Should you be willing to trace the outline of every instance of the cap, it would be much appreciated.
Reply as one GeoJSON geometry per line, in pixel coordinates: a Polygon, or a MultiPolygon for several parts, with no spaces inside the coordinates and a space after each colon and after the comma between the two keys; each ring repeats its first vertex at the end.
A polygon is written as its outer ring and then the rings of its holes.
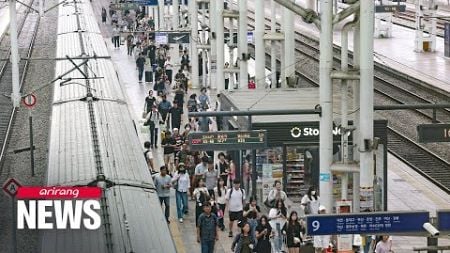
{"type": "Polygon", "coordinates": [[[178,165],[178,167],[184,167],[186,165],[182,162],[181,161],[178,165]]]}
{"type": "Polygon", "coordinates": [[[173,128],[173,131],[178,131],[180,129],[176,128],[173,128]]]}
{"type": "Polygon", "coordinates": [[[326,211],[326,207],[322,205],[319,206],[319,211],[326,211]]]}

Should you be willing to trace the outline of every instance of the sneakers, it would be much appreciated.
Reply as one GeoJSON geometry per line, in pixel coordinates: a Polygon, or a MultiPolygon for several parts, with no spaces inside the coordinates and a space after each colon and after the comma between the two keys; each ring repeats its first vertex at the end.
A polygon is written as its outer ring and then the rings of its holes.
{"type": "Polygon", "coordinates": [[[180,218],[179,221],[181,223],[183,223],[183,218],[180,218]]]}
{"type": "Polygon", "coordinates": [[[233,236],[233,234],[230,230],[228,237],[232,238],[233,236]]]}

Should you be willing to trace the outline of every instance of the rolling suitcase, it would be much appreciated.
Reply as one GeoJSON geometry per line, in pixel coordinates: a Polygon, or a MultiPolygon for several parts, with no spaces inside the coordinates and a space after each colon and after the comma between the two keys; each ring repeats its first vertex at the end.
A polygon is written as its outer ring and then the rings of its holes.
{"type": "Polygon", "coordinates": [[[153,73],[150,71],[145,71],[145,82],[153,82],[153,73]]]}

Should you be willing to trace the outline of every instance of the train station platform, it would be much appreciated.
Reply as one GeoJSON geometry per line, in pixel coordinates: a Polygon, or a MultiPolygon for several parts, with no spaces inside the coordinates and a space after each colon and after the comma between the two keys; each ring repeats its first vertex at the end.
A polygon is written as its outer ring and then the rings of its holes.
{"type": "MultiPolygon", "coordinates": [[[[428,181],[392,155],[388,156],[388,203],[389,211],[428,210],[433,215],[437,209],[450,209],[450,196],[428,181]]],[[[98,15],[98,19],[103,35],[113,61],[124,91],[127,97],[130,111],[135,122],[139,122],[143,110],[144,100],[148,90],[152,88],[150,84],[143,83],[139,83],[134,57],[127,56],[126,47],[122,46],[118,49],[114,49],[111,42],[110,31],[109,25],[100,24],[100,13],[101,7],[107,5],[107,1],[101,0],[92,3],[95,11],[98,15]]],[[[179,222],[176,217],[175,196],[173,190],[170,201],[170,208],[171,210],[169,227],[171,232],[171,236],[174,240],[179,253],[189,253],[200,252],[200,246],[196,241],[195,217],[194,202],[189,200],[189,214],[185,216],[183,224],[179,222]]],[[[393,250],[397,253],[411,253],[414,246],[426,246],[426,238],[408,237],[395,236],[393,243],[393,250]]],[[[225,231],[220,233],[220,239],[216,244],[215,252],[219,253],[226,252],[231,252],[231,244],[232,240],[228,236],[228,227],[225,231]]],[[[163,164],[163,157],[162,148],[158,148],[153,151],[156,168],[163,164]]],[[[142,143],[148,139],[148,134],[140,132],[140,125],[137,126],[140,137],[142,143]]],[[[440,245],[450,245],[450,240],[440,240],[440,245]]],[[[214,91],[209,91],[212,99],[214,98],[214,91]]],[[[234,230],[234,235],[238,232],[234,230]]]]}
{"type": "MultiPolygon", "coordinates": [[[[414,47],[415,31],[411,29],[403,27],[397,25],[393,25],[392,38],[374,38],[374,58],[375,62],[382,64],[429,84],[440,90],[450,93],[450,59],[444,57],[444,42],[443,38],[437,37],[436,52],[432,52],[420,53],[414,52],[414,47]]],[[[303,22],[299,16],[296,16],[294,21],[296,31],[306,35],[310,35],[314,38],[319,38],[319,31],[314,25],[303,22]]],[[[335,45],[341,46],[341,38],[339,28],[335,28],[333,33],[335,45]]],[[[265,7],[265,17],[271,17],[271,11],[267,4],[265,7]]],[[[248,8],[254,10],[254,1],[248,1],[248,8]]],[[[349,39],[349,50],[353,51],[353,41],[349,39]]],[[[279,10],[277,13],[277,20],[281,20],[281,14],[279,10]]],[[[304,3],[304,0],[296,2],[300,4],[304,3]]],[[[349,33],[349,38],[352,38],[352,33],[349,33]]]]}

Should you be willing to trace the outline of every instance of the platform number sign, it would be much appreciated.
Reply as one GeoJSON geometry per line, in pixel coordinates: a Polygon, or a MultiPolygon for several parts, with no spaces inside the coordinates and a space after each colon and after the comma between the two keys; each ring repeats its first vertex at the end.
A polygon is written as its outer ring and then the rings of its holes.
{"type": "Polygon", "coordinates": [[[13,178],[9,178],[4,184],[2,188],[5,193],[12,197],[13,197],[17,194],[18,190],[21,186],[21,185],[18,181],[13,178]]]}
{"type": "Polygon", "coordinates": [[[438,142],[450,142],[450,124],[422,124],[417,126],[418,136],[419,142],[423,143],[438,142]]]}
{"type": "Polygon", "coordinates": [[[37,99],[35,95],[31,94],[28,95],[23,98],[23,104],[30,109],[34,107],[37,101],[37,99]]]}

